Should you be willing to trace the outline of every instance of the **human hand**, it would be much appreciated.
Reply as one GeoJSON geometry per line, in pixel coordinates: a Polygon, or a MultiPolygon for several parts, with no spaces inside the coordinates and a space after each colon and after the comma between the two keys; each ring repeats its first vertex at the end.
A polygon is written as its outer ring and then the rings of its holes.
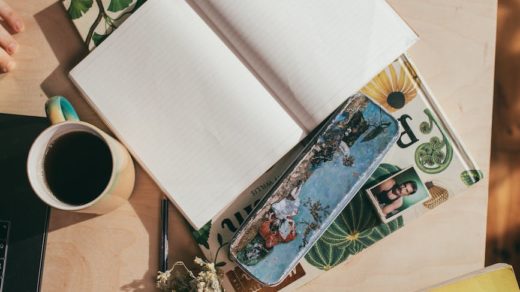
{"type": "Polygon", "coordinates": [[[0,25],[0,73],[3,73],[11,71],[15,68],[16,64],[12,56],[16,52],[18,48],[18,44],[10,33],[15,33],[22,32],[25,27],[22,19],[4,0],[0,0],[0,16],[5,24],[4,26],[0,25]]]}

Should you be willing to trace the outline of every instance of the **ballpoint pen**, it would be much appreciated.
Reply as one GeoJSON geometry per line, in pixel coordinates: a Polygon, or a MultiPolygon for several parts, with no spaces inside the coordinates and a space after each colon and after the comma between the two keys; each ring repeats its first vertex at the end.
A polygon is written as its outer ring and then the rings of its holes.
{"type": "Polygon", "coordinates": [[[160,271],[165,272],[168,268],[168,209],[169,203],[168,199],[164,198],[161,201],[161,233],[160,256],[160,271]]]}

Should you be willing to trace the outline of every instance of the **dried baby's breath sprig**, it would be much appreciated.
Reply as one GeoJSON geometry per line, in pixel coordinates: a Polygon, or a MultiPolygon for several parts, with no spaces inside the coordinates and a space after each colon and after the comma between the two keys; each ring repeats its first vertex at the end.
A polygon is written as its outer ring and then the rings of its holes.
{"type": "Polygon", "coordinates": [[[222,291],[222,289],[219,281],[219,277],[216,269],[214,263],[209,263],[197,257],[196,256],[194,262],[202,267],[202,271],[198,274],[196,279],[197,283],[197,292],[218,292],[222,291]]]}
{"type": "Polygon", "coordinates": [[[222,292],[223,290],[220,284],[218,274],[213,263],[209,263],[197,257],[193,260],[197,265],[201,266],[201,270],[196,277],[193,272],[187,268],[185,264],[181,261],[176,262],[171,269],[164,272],[158,272],[157,281],[157,286],[161,291],[176,292],[190,292],[194,291],[201,292],[222,292]]]}

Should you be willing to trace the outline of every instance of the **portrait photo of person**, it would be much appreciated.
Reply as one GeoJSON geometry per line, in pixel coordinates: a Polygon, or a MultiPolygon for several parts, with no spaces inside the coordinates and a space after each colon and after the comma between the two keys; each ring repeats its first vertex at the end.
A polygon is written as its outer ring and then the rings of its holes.
{"type": "Polygon", "coordinates": [[[401,171],[382,181],[367,190],[367,193],[375,207],[383,222],[387,223],[402,214],[401,213],[415,204],[424,202],[430,198],[430,194],[413,167],[411,167],[401,171]]]}

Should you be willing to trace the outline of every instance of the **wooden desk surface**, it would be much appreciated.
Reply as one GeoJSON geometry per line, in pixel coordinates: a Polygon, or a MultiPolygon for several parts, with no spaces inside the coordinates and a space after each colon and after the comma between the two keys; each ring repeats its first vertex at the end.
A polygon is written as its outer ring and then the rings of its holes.
{"type": "MultiPolygon", "coordinates": [[[[392,5],[421,37],[421,41],[413,47],[410,53],[459,134],[487,176],[489,164],[496,20],[496,0],[423,0],[390,0],[392,5]]],[[[42,291],[148,291],[154,289],[154,279],[158,266],[160,191],[142,169],[138,168],[135,192],[127,205],[109,214],[98,217],[52,210],[43,277],[42,291]]],[[[483,267],[484,260],[488,183],[487,178],[466,193],[451,200],[443,206],[432,211],[350,261],[304,286],[301,290],[344,291],[403,291],[414,290],[483,267]]],[[[77,109],[82,119],[106,130],[104,125],[67,78],[67,72],[86,55],[86,51],[59,2],[55,0],[23,1],[7,0],[26,20],[26,32],[15,37],[22,45],[16,56],[18,67],[15,72],[0,76],[0,112],[44,116],[43,106],[48,96],[66,95],[77,109]]],[[[173,210],[171,214],[171,260],[191,260],[198,250],[178,212],[173,210]]]]}

